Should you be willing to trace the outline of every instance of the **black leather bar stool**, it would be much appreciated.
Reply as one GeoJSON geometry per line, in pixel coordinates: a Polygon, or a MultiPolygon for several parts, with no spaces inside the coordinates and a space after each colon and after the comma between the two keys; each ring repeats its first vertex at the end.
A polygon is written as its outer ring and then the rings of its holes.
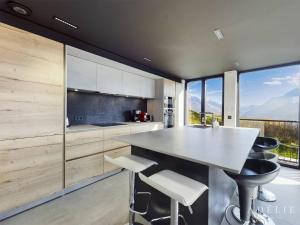
{"type": "MultiPolygon", "coordinates": [[[[267,137],[257,137],[257,138],[252,148],[254,152],[250,153],[249,158],[258,159],[264,159],[269,161],[276,162],[278,161],[278,155],[274,153],[270,152],[273,150],[278,148],[280,144],[278,140],[273,138],[267,137]]],[[[267,190],[261,186],[259,186],[258,189],[258,194],[257,199],[266,202],[272,202],[276,201],[276,197],[275,194],[267,190]]]]}
{"type": "Polygon", "coordinates": [[[230,213],[236,219],[236,223],[245,225],[248,224],[257,224],[270,225],[274,224],[273,220],[268,216],[256,213],[253,207],[253,196],[256,189],[259,185],[267,184],[273,180],[279,174],[280,164],[265,160],[247,159],[247,160],[240,174],[235,174],[230,172],[224,171],[230,177],[237,183],[239,192],[239,198],[240,208],[231,206],[227,208],[225,217],[228,218],[228,213],[230,213]],[[228,208],[230,211],[228,212],[228,208]]]}

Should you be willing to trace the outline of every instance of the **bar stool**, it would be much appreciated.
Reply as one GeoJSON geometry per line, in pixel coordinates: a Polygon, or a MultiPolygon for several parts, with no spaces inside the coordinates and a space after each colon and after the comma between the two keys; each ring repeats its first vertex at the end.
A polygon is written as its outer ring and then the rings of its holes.
{"type": "Polygon", "coordinates": [[[207,186],[197,181],[177,173],[169,170],[164,170],[157,173],[147,177],[141,173],[139,173],[139,176],[142,181],[164,194],[171,198],[171,213],[170,217],[165,217],[154,219],[150,222],[152,223],[161,219],[170,219],[172,225],[178,225],[178,220],[180,216],[178,211],[179,203],[189,208],[191,215],[193,212],[191,206],[208,188],[207,186]]]}
{"type": "Polygon", "coordinates": [[[155,162],[142,157],[137,156],[133,155],[121,156],[116,158],[112,158],[106,155],[104,155],[104,157],[105,161],[109,162],[122,168],[124,168],[130,171],[129,182],[129,192],[130,190],[129,197],[129,225],[134,225],[135,223],[135,214],[144,215],[147,213],[150,199],[151,193],[147,192],[139,192],[135,193],[135,174],[141,172],[154,165],[155,165],[159,164],[155,162]],[[146,205],[146,209],[143,211],[137,211],[134,207],[135,199],[135,195],[146,195],[149,197],[146,205]]]}
{"type": "MultiPolygon", "coordinates": [[[[257,137],[254,144],[252,148],[254,152],[253,152],[249,154],[249,158],[260,159],[264,159],[269,161],[276,162],[278,161],[278,155],[271,152],[273,150],[277,149],[279,146],[280,142],[276,139],[268,137],[257,137]]],[[[257,199],[261,201],[268,202],[272,202],[276,201],[276,197],[275,194],[269,191],[262,186],[258,186],[258,194],[257,199]]]]}
{"type": "Polygon", "coordinates": [[[235,224],[230,221],[228,213],[229,209],[235,220],[239,224],[244,224],[246,225],[250,223],[252,224],[275,225],[272,219],[266,215],[255,211],[253,195],[255,194],[255,189],[260,185],[266,184],[272,181],[279,174],[280,166],[279,164],[267,160],[247,159],[247,160],[240,174],[236,174],[229,172],[225,171],[225,173],[237,183],[239,192],[239,196],[240,208],[236,206],[229,206],[226,210],[225,216],[229,224],[235,224]]]}

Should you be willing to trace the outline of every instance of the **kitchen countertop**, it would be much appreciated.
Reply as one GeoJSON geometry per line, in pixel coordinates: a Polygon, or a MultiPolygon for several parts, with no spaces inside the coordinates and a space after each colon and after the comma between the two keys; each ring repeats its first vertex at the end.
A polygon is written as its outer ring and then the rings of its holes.
{"type": "Polygon", "coordinates": [[[66,133],[73,132],[79,132],[91,130],[107,129],[116,128],[126,127],[131,126],[135,126],[151,124],[161,123],[163,122],[119,122],[124,124],[126,125],[121,125],[111,126],[103,127],[92,125],[87,124],[79,125],[74,125],[66,128],[66,133]]]}
{"type": "Polygon", "coordinates": [[[253,128],[231,128],[227,127],[209,128],[203,129],[201,128],[185,127],[173,128],[135,134],[117,137],[114,139],[139,147],[186,160],[205,165],[220,168],[235,173],[240,173],[251,149],[259,133],[259,129],[253,128]]]}

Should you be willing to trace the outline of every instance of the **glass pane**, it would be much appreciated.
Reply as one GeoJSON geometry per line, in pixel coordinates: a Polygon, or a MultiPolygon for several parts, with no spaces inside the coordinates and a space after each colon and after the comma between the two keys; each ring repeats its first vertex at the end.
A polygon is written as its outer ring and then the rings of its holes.
{"type": "MultiPolygon", "coordinates": [[[[222,124],[222,114],[223,94],[223,80],[220,76],[220,78],[214,78],[206,80],[206,85],[205,104],[205,111],[208,112],[213,113],[214,115],[217,119],[220,124],[222,124]]],[[[207,124],[211,124],[212,122],[212,116],[206,115],[207,124]]]]}
{"type": "Polygon", "coordinates": [[[195,81],[191,82],[188,82],[187,85],[187,121],[189,125],[196,125],[200,124],[201,100],[202,85],[202,81],[195,81]]]}
{"type": "Polygon", "coordinates": [[[240,78],[240,125],[244,127],[253,127],[260,128],[261,132],[260,136],[267,136],[277,138],[281,142],[280,146],[276,151],[279,155],[281,162],[293,163],[297,165],[299,162],[299,95],[300,65],[293,66],[290,66],[252,72],[245,73],[241,73],[240,78]]]}

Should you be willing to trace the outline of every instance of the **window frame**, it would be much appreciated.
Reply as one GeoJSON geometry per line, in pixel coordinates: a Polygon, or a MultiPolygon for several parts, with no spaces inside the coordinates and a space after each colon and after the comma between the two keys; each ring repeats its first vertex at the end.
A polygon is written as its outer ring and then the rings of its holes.
{"type": "Polygon", "coordinates": [[[219,75],[207,76],[199,78],[190,79],[186,80],[185,85],[185,100],[186,104],[185,104],[184,123],[186,125],[190,125],[188,124],[187,111],[187,96],[187,91],[188,83],[190,82],[199,81],[203,82],[200,84],[202,85],[201,92],[201,112],[205,112],[205,107],[206,89],[206,81],[211,79],[218,78],[222,78],[222,121],[224,121],[224,74],[217,74],[219,75]]]}

